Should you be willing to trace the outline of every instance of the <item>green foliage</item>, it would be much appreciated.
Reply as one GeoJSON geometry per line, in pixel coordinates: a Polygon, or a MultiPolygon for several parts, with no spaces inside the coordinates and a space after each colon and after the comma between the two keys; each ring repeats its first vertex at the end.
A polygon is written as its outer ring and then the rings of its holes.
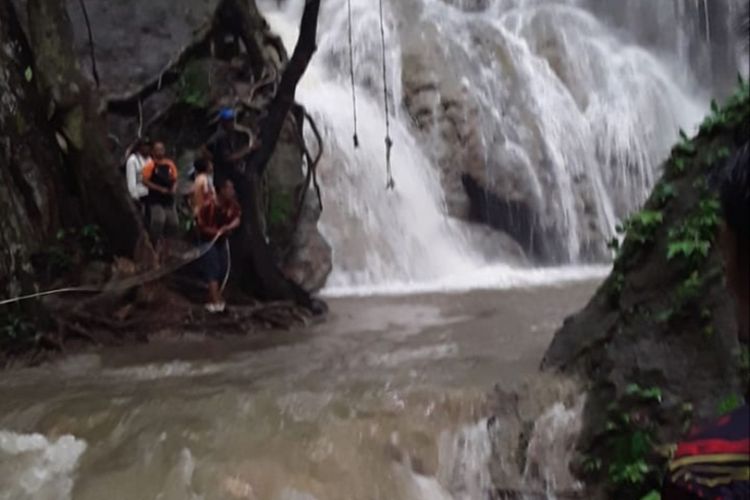
{"type": "Polygon", "coordinates": [[[739,352],[739,365],[740,369],[746,371],[750,371],[750,349],[746,346],[742,346],[739,352]]]}
{"type": "Polygon", "coordinates": [[[686,303],[696,298],[699,294],[704,283],[704,280],[698,271],[693,271],[686,280],[679,285],[677,289],[676,296],[680,304],[686,303]]]}
{"type": "Polygon", "coordinates": [[[37,271],[46,274],[49,279],[53,279],[71,272],[79,264],[86,261],[108,259],[111,254],[107,241],[100,227],[92,223],[81,228],[61,229],[56,234],[55,241],[50,244],[42,251],[37,254],[37,271]]]}
{"type": "Polygon", "coordinates": [[[670,201],[677,196],[677,191],[675,187],[672,183],[664,181],[659,183],[656,187],[654,192],[654,196],[656,201],[660,207],[664,206],[670,201]]]}
{"type": "Polygon", "coordinates": [[[208,104],[210,93],[210,82],[208,73],[200,62],[192,62],[185,67],[176,84],[177,96],[179,101],[192,107],[205,108],[208,104]]]}
{"type": "Polygon", "coordinates": [[[636,486],[645,482],[647,477],[653,470],[647,459],[654,448],[653,440],[650,430],[645,428],[640,428],[627,413],[619,413],[612,415],[607,425],[611,435],[609,441],[609,451],[612,458],[608,468],[609,481],[616,487],[625,486],[636,486]]]}
{"type": "Polygon", "coordinates": [[[684,258],[695,264],[700,262],[708,257],[711,248],[720,222],[720,203],[714,196],[700,201],[697,211],[689,217],[682,223],[669,231],[669,240],[667,258],[671,260],[678,258],[684,258]]]}
{"type": "Polygon", "coordinates": [[[733,394],[724,398],[720,403],[718,409],[718,413],[723,416],[728,414],[741,407],[743,403],[743,397],[733,394]]]}
{"type": "Polygon", "coordinates": [[[710,167],[721,161],[727,160],[731,155],[731,151],[729,147],[725,146],[719,146],[721,147],[711,148],[707,153],[705,161],[705,165],[710,167]]]}
{"type": "Polygon", "coordinates": [[[592,475],[596,474],[600,472],[603,466],[602,460],[597,457],[587,457],[583,463],[583,471],[587,474],[592,475]]]}
{"type": "Polygon", "coordinates": [[[662,403],[662,393],[661,389],[657,387],[643,388],[637,384],[631,384],[626,387],[626,394],[629,396],[633,396],[645,402],[654,401],[658,403],[662,403]]]}
{"type": "Polygon", "coordinates": [[[664,217],[661,211],[643,210],[634,214],[621,225],[616,228],[618,234],[626,234],[628,239],[640,244],[644,244],[653,241],[654,236],[657,228],[663,223],[664,217]]]}
{"type": "MultiPolygon", "coordinates": [[[[607,410],[608,418],[604,440],[605,454],[607,458],[607,479],[614,496],[618,498],[640,498],[652,488],[657,487],[661,474],[659,468],[653,460],[655,447],[654,438],[653,412],[659,408],[663,397],[661,389],[654,387],[643,387],[637,384],[630,384],[625,389],[624,397],[617,402],[610,404],[607,410]],[[621,405],[626,405],[630,410],[623,410],[621,405]]],[[[588,467],[593,472],[603,468],[602,460],[593,457],[584,462],[584,470],[588,467]]]]}
{"type": "Polygon", "coordinates": [[[748,120],[748,108],[747,103],[750,98],[750,85],[740,79],[738,89],[735,93],[727,102],[724,107],[720,107],[714,100],[711,104],[711,114],[705,119],[700,128],[701,134],[711,134],[720,129],[730,127],[748,120]]]}
{"type": "Polygon", "coordinates": [[[272,191],[269,198],[268,215],[268,223],[273,227],[277,227],[283,225],[291,219],[294,213],[292,196],[288,193],[281,191],[272,191]]]}
{"type": "Polygon", "coordinates": [[[661,500],[661,494],[660,492],[656,490],[652,490],[652,491],[647,494],[647,495],[643,496],[641,500],[661,500]]]}
{"type": "Polygon", "coordinates": [[[625,277],[623,273],[618,271],[614,271],[607,283],[607,293],[609,298],[611,302],[615,305],[619,299],[625,286],[625,277]]]}

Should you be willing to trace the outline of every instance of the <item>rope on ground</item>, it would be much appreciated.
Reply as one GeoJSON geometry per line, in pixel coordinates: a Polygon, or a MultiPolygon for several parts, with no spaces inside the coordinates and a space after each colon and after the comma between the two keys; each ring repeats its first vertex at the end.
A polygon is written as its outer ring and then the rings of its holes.
{"type": "Polygon", "coordinates": [[[98,72],[95,54],[95,48],[93,34],[91,26],[90,20],[86,6],[84,0],[78,0],[83,13],[87,29],[91,63],[92,63],[92,72],[97,88],[101,87],[100,86],[100,78],[98,72]]]}
{"type": "Polygon", "coordinates": [[[385,142],[386,148],[386,170],[387,178],[386,187],[389,191],[395,188],[395,181],[392,174],[391,157],[393,143],[390,133],[389,97],[387,77],[386,47],[385,32],[385,26],[383,4],[383,0],[379,0],[380,27],[382,54],[383,87],[384,91],[384,104],[386,132],[385,142]]]}
{"type": "Polygon", "coordinates": [[[348,32],[349,54],[350,73],[351,81],[352,104],[353,112],[353,123],[354,129],[353,140],[355,149],[359,147],[358,129],[357,108],[356,87],[353,50],[353,32],[352,13],[351,0],[347,0],[348,12],[348,32]]]}
{"type": "Polygon", "coordinates": [[[175,272],[196,261],[208,253],[218,240],[219,236],[216,236],[212,241],[191,250],[185,253],[180,257],[179,262],[163,268],[153,269],[140,274],[101,286],[90,286],[68,287],[35,293],[21,296],[0,301],[0,306],[12,304],[53,295],[73,293],[92,293],[111,292],[130,289],[148,283],[156,281],[175,272]]]}

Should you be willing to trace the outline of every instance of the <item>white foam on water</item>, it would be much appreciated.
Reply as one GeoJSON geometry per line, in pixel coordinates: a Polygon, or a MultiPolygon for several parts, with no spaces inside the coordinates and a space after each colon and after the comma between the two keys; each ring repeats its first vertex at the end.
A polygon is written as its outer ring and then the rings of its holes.
{"type": "Polygon", "coordinates": [[[174,361],[166,363],[151,364],[103,370],[102,375],[110,377],[121,378],[129,380],[144,381],[151,381],[169,378],[182,378],[202,376],[218,373],[225,367],[218,365],[206,364],[196,365],[192,363],[183,361],[174,361]]]}
{"type": "Polygon", "coordinates": [[[583,485],[573,477],[568,465],[572,459],[577,439],[580,434],[583,423],[582,415],[586,398],[580,395],[573,406],[569,407],[559,402],[550,407],[535,423],[529,442],[526,455],[527,459],[524,475],[524,482],[533,490],[545,491],[554,499],[553,491],[580,491],[583,485]]]}
{"type": "Polygon", "coordinates": [[[163,489],[157,497],[157,500],[205,500],[205,496],[196,492],[193,485],[196,468],[196,461],[190,449],[188,448],[183,448],[180,453],[178,461],[174,468],[165,475],[165,485],[163,489]]]}
{"type": "Polygon", "coordinates": [[[40,434],[22,434],[6,431],[0,431],[0,500],[71,500],[75,479],[75,475],[80,459],[87,447],[86,442],[67,434],[53,441],[40,434]]]}
{"type": "Polygon", "coordinates": [[[433,280],[418,282],[398,282],[375,285],[348,286],[338,287],[334,286],[324,289],[323,295],[327,297],[397,296],[401,295],[439,293],[462,293],[471,291],[560,286],[578,282],[603,279],[609,274],[612,266],[573,266],[542,268],[520,268],[500,264],[493,266],[488,266],[457,274],[448,274],[433,280]]]}
{"type": "Polygon", "coordinates": [[[475,424],[466,426],[455,433],[442,433],[439,444],[440,464],[438,475],[438,480],[451,494],[452,500],[472,500],[486,498],[492,486],[489,466],[492,456],[492,449],[487,420],[483,420],[475,424]]]}

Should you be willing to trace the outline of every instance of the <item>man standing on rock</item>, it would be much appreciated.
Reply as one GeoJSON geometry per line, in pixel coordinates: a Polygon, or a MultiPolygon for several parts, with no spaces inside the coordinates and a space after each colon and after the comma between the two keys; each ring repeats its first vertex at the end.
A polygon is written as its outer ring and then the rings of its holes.
{"type": "Polygon", "coordinates": [[[232,108],[222,108],[219,113],[219,128],[208,142],[206,147],[213,157],[214,169],[214,181],[216,186],[220,185],[226,179],[232,180],[235,186],[241,187],[241,178],[244,174],[246,157],[257,148],[256,142],[251,145],[247,135],[238,130],[235,125],[236,114],[232,108]]]}
{"type": "MultiPolygon", "coordinates": [[[[684,442],[679,444],[674,458],[669,467],[669,473],[662,498],[666,500],[691,499],[731,500],[740,499],[750,499],[750,410],[746,402],[744,406],[709,425],[695,428],[684,442]]],[[[720,193],[724,219],[720,237],[720,245],[725,260],[726,284],[735,301],[741,343],[746,349],[750,338],[750,143],[746,143],[732,159],[722,173],[720,193]]]]}

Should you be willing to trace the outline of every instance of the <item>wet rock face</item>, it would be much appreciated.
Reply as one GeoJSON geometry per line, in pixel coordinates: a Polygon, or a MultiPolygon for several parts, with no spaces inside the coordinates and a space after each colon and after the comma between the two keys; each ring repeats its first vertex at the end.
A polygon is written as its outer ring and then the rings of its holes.
{"type": "Polygon", "coordinates": [[[69,223],[77,208],[71,198],[65,196],[65,180],[59,174],[62,170],[61,160],[48,119],[38,111],[44,109],[34,86],[34,74],[28,70],[31,64],[31,56],[27,50],[22,34],[15,23],[15,13],[8,10],[9,4],[0,1],[0,238],[3,248],[0,258],[0,296],[16,294],[22,289],[21,285],[32,287],[24,281],[32,278],[31,258],[34,253],[44,248],[44,244],[51,239],[64,220],[69,223]]]}
{"type": "MultiPolygon", "coordinates": [[[[747,390],[747,368],[742,361],[732,300],[724,284],[724,265],[716,236],[720,218],[720,208],[710,209],[717,194],[708,181],[725,162],[716,159],[715,152],[724,148],[728,156],[745,144],[750,133],[750,100],[746,95],[719,112],[726,118],[720,127],[702,127],[699,135],[689,143],[689,153],[684,153],[685,144],[674,148],[672,156],[664,166],[665,173],[643,210],[659,213],[663,219],[651,233],[632,229],[621,248],[612,273],[585,309],[566,320],[555,336],[544,358],[544,368],[578,375],[588,384],[589,397],[583,416],[584,427],[578,446],[582,456],[597,456],[604,460],[604,471],[609,461],[616,460],[612,433],[607,430],[607,420],[612,416],[612,408],[635,415],[643,410],[643,402],[632,401],[633,387],[658,390],[658,403],[648,407],[647,421],[653,426],[653,440],[656,446],[673,443],[682,438],[685,424],[715,418],[722,412],[722,401],[729,397],[740,399],[747,390]],[[694,228],[702,216],[716,221],[699,240],[708,245],[706,257],[694,258],[671,254],[684,228],[694,228]],[[666,187],[675,194],[665,197],[661,194],[666,187]],[[675,162],[685,162],[684,169],[674,167],[675,162]]],[[[583,475],[582,458],[574,465],[583,475]]],[[[590,477],[591,481],[608,481],[602,477],[590,477]]]]}
{"type": "MultiPolygon", "coordinates": [[[[127,0],[86,0],[85,4],[90,20],[95,47],[96,62],[104,93],[118,95],[134,91],[159,74],[179,51],[190,43],[196,31],[210,22],[220,0],[153,0],[138,2],[127,0]]],[[[76,50],[86,75],[91,75],[90,51],[85,19],[79,0],[68,0],[68,8],[75,34],[76,50]]]]}
{"type": "MultiPolygon", "coordinates": [[[[554,205],[554,197],[543,197],[542,192],[556,192],[558,186],[543,157],[529,159],[526,152],[509,146],[504,139],[491,132],[493,124],[485,121],[491,110],[482,109],[467,87],[469,83],[455,70],[450,53],[441,48],[441,37],[447,36],[429,22],[420,20],[418,28],[404,34],[402,83],[404,104],[424,142],[428,153],[438,167],[449,214],[457,218],[481,223],[508,234],[519,243],[528,256],[547,262],[559,261],[565,253],[562,248],[555,248],[554,243],[565,239],[559,230],[543,223],[555,219],[545,215],[560,212],[554,205]],[[538,162],[538,174],[534,177],[528,167],[530,161],[538,162]],[[488,135],[494,144],[488,144],[488,135]]],[[[580,212],[588,214],[587,232],[583,236],[583,241],[598,241],[600,230],[596,222],[595,204],[587,185],[588,179],[581,177],[580,193],[589,193],[579,198],[580,212]]],[[[599,259],[606,258],[597,247],[583,249],[582,254],[587,258],[599,259]]]]}

